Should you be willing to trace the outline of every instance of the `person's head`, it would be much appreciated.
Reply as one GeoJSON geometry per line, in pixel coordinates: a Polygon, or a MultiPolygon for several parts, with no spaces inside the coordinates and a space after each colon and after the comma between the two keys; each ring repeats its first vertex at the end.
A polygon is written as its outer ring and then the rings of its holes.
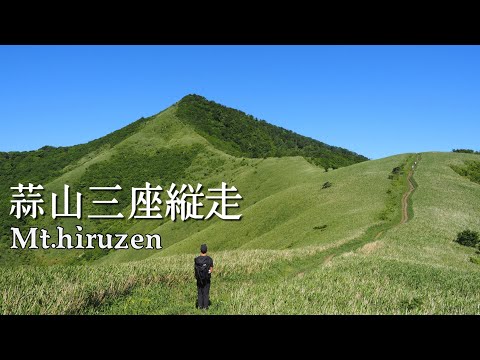
{"type": "Polygon", "coordinates": [[[207,252],[207,246],[206,244],[202,244],[200,247],[200,251],[202,254],[206,254],[207,252]]]}

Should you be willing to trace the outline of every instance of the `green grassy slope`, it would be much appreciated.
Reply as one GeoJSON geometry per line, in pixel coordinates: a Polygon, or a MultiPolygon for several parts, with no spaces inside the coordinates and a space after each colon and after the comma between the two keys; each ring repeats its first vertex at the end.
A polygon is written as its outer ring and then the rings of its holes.
{"type": "MultiPolygon", "coordinates": [[[[407,154],[354,165],[326,173],[300,157],[288,158],[273,158],[251,161],[251,165],[237,166],[238,160],[231,163],[231,168],[225,167],[225,178],[234,177],[233,182],[244,198],[239,209],[243,216],[240,221],[229,222],[216,219],[212,221],[177,223],[167,222],[153,231],[162,234],[164,247],[159,253],[164,256],[174,254],[196,252],[199,244],[206,241],[217,250],[223,250],[240,248],[251,249],[282,249],[310,245],[321,245],[331,243],[344,239],[357,237],[370,226],[382,223],[380,217],[388,197],[387,190],[392,186],[388,176],[392,169],[406,160],[407,154]],[[328,181],[334,185],[322,190],[322,185],[328,181]],[[325,229],[314,229],[323,226],[325,229]]],[[[100,261],[109,262],[137,260],[153,254],[152,251],[142,251],[132,250],[113,253],[100,261]]],[[[146,231],[140,225],[129,230],[146,231]]]]}
{"type": "MultiPolygon", "coordinates": [[[[319,247],[308,247],[278,251],[228,251],[215,254],[219,264],[215,281],[213,313],[327,313],[376,314],[380,313],[413,314],[441,313],[454,314],[480,314],[480,296],[478,289],[480,285],[480,266],[469,261],[475,250],[463,247],[453,242],[456,233],[466,228],[480,231],[480,186],[461,177],[452,170],[449,166],[471,159],[473,155],[437,153],[425,153],[414,176],[418,187],[412,198],[412,204],[415,216],[406,224],[394,226],[383,232],[376,240],[372,237],[368,243],[356,249],[345,251],[319,247]],[[252,274],[243,274],[240,270],[244,261],[251,262],[252,274]]],[[[117,313],[131,312],[166,313],[195,313],[190,304],[194,299],[193,284],[186,284],[179,289],[171,287],[161,288],[156,284],[135,290],[133,294],[102,307],[102,311],[117,313]],[[159,300],[163,295],[167,296],[165,301],[159,300]]],[[[368,165],[379,165],[383,160],[377,163],[369,161],[368,165]]]]}
{"type": "MultiPolygon", "coordinates": [[[[285,292],[284,298],[299,300],[295,306],[290,299],[278,311],[290,312],[290,305],[301,312],[356,313],[480,313],[480,295],[478,291],[480,284],[480,267],[469,260],[475,251],[452,242],[458,232],[468,228],[480,231],[480,186],[460,177],[449,166],[473,158],[472,155],[437,153],[425,153],[414,176],[419,186],[412,198],[415,217],[406,224],[392,228],[382,237],[359,251],[347,253],[335,258],[325,267],[316,269],[301,279],[296,279],[291,283],[280,283],[275,293],[285,292]],[[294,296],[297,291],[308,293],[313,300],[309,302],[294,296]]],[[[253,301],[264,302],[266,297],[274,296],[272,292],[268,295],[258,291],[263,297],[253,301]]],[[[251,301],[241,306],[254,306],[251,301]]]]}
{"type": "MultiPolygon", "coordinates": [[[[136,313],[175,314],[194,313],[195,287],[192,272],[192,259],[200,242],[207,241],[216,264],[211,296],[213,304],[210,310],[212,314],[313,313],[393,313],[397,314],[454,313],[480,313],[480,267],[468,260],[476,251],[453,243],[456,233],[466,228],[480,231],[480,186],[455,173],[450,166],[470,160],[471,154],[424,153],[414,176],[418,187],[413,195],[412,202],[414,217],[400,226],[400,195],[407,189],[405,172],[397,182],[388,179],[391,169],[403,163],[406,170],[415,157],[407,154],[364,163],[327,173],[317,173],[300,159],[282,159],[292,161],[291,167],[303,172],[298,185],[280,186],[269,196],[245,209],[245,219],[252,211],[251,230],[259,232],[249,237],[238,235],[244,225],[236,224],[225,244],[214,238],[217,231],[226,231],[221,224],[214,224],[193,237],[178,241],[147,259],[133,262],[114,263],[121,260],[109,255],[95,266],[54,266],[46,268],[26,267],[19,269],[0,268],[0,288],[4,290],[0,311],[7,313],[136,313]],[[279,199],[268,205],[269,212],[285,216],[290,226],[283,226],[285,220],[262,230],[267,225],[259,218],[261,203],[270,199],[279,199]],[[297,198],[307,205],[301,210],[291,216],[279,209],[289,202],[298,211],[297,198]],[[333,186],[315,193],[317,180],[333,182],[333,186]],[[392,197],[397,198],[397,209],[384,218],[392,197]],[[313,191],[310,201],[305,194],[291,199],[290,192],[301,193],[313,191]],[[299,237],[289,237],[289,227],[298,229],[299,237]],[[325,230],[313,230],[312,226],[327,225],[325,230]],[[273,239],[276,235],[279,243],[276,247],[273,239]],[[48,302],[49,308],[39,305],[48,302]]],[[[269,178],[274,185],[275,159],[263,160],[265,169],[259,166],[258,174],[270,168],[269,178]]],[[[285,168],[286,163],[279,162],[280,168],[285,168]]]]}
{"type": "Polygon", "coordinates": [[[480,186],[460,176],[453,171],[450,166],[471,159],[475,155],[463,154],[439,153],[424,153],[414,178],[418,184],[418,190],[413,194],[412,199],[414,206],[415,217],[408,223],[389,232],[385,239],[385,245],[380,252],[387,253],[392,257],[410,259],[431,265],[463,267],[468,269],[472,268],[466,260],[471,253],[470,249],[463,247],[452,241],[460,231],[469,228],[476,231],[480,231],[480,186]]]}

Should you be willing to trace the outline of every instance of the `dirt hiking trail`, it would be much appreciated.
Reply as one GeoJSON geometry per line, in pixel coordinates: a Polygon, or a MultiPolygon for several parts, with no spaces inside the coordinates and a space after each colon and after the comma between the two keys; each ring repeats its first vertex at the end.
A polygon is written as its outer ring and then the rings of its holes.
{"type": "Polygon", "coordinates": [[[419,157],[417,159],[411,170],[409,172],[407,179],[409,187],[409,190],[405,193],[403,194],[402,201],[402,218],[400,224],[400,225],[404,224],[409,221],[408,206],[408,201],[411,195],[415,189],[415,186],[412,181],[412,177],[417,166],[419,161],[419,157]]]}

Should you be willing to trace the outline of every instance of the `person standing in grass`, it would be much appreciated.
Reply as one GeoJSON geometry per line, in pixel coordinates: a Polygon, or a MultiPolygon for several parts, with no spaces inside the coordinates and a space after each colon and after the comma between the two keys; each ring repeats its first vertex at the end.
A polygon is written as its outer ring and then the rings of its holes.
{"type": "Polygon", "coordinates": [[[198,295],[197,306],[200,309],[208,309],[210,303],[209,299],[209,295],[211,279],[211,274],[213,270],[213,259],[207,255],[207,244],[202,244],[200,248],[200,255],[194,259],[195,276],[197,283],[197,291],[198,295]]]}

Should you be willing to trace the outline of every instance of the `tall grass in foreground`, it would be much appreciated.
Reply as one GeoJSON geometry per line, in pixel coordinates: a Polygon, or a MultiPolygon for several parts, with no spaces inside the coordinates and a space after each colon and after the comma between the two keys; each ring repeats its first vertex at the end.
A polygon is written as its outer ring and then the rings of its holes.
{"type": "MultiPolygon", "coordinates": [[[[370,253],[374,245],[356,252],[351,252],[303,269],[297,265],[316,259],[324,251],[335,251],[335,246],[282,250],[225,251],[215,254],[216,263],[211,296],[213,304],[209,313],[218,314],[372,314],[387,313],[400,314],[461,313],[480,314],[480,272],[440,265],[434,266],[413,261],[402,261],[380,257],[370,253]]],[[[89,267],[82,266],[21,267],[14,269],[0,268],[0,285],[1,291],[0,312],[4,314],[72,314],[95,313],[131,314],[135,313],[180,314],[199,313],[194,307],[195,287],[193,276],[193,262],[191,254],[152,258],[139,262],[89,267]]]]}
{"type": "MultiPolygon", "coordinates": [[[[375,248],[381,242],[374,242],[356,252],[349,252],[334,258],[328,257],[316,265],[302,268],[297,265],[309,260],[301,257],[284,258],[279,255],[293,254],[288,251],[281,253],[275,252],[245,253],[244,261],[252,273],[243,273],[243,267],[228,255],[221,260],[231,262],[225,268],[216,270],[212,285],[210,314],[480,314],[480,267],[470,264],[470,269],[461,269],[451,266],[439,265],[433,266],[412,260],[405,261],[385,258],[375,254],[375,248]],[[267,255],[260,263],[254,260],[258,254],[258,260],[267,255]]],[[[98,308],[92,308],[90,313],[119,314],[195,314],[202,313],[194,308],[195,286],[192,280],[169,286],[155,284],[136,288],[128,296],[115,299],[98,308]]],[[[310,259],[319,258],[312,254],[310,259]]]]}
{"type": "MultiPolygon", "coordinates": [[[[88,266],[74,266],[57,265],[46,267],[26,266],[10,268],[0,267],[0,314],[80,314],[102,305],[116,297],[129,294],[134,287],[141,287],[158,284],[169,287],[187,287],[193,283],[193,255],[176,255],[174,256],[153,258],[142,261],[110,265],[88,266]]],[[[264,272],[274,263],[296,258],[310,256],[328,247],[311,247],[287,251],[273,250],[234,251],[217,253],[215,257],[216,264],[215,271],[217,278],[233,277],[248,278],[251,274],[264,272]]]]}
{"type": "Polygon", "coordinates": [[[266,282],[255,282],[245,286],[238,286],[232,289],[231,301],[224,302],[225,307],[220,309],[219,313],[259,314],[480,314],[480,283],[479,272],[460,271],[450,267],[433,267],[420,263],[390,260],[350,253],[346,258],[333,259],[332,264],[304,273],[299,273],[296,277],[280,279],[273,284],[266,282]]]}
{"type": "Polygon", "coordinates": [[[177,264],[167,268],[154,264],[129,263],[116,266],[89,267],[85,266],[67,266],[57,265],[46,267],[33,267],[27,266],[10,269],[6,268],[0,268],[0,285],[1,291],[0,312],[4,314],[78,314],[84,312],[90,307],[94,307],[103,303],[106,299],[128,293],[135,286],[143,286],[151,283],[160,282],[168,283],[181,281],[186,274],[177,264]]]}

